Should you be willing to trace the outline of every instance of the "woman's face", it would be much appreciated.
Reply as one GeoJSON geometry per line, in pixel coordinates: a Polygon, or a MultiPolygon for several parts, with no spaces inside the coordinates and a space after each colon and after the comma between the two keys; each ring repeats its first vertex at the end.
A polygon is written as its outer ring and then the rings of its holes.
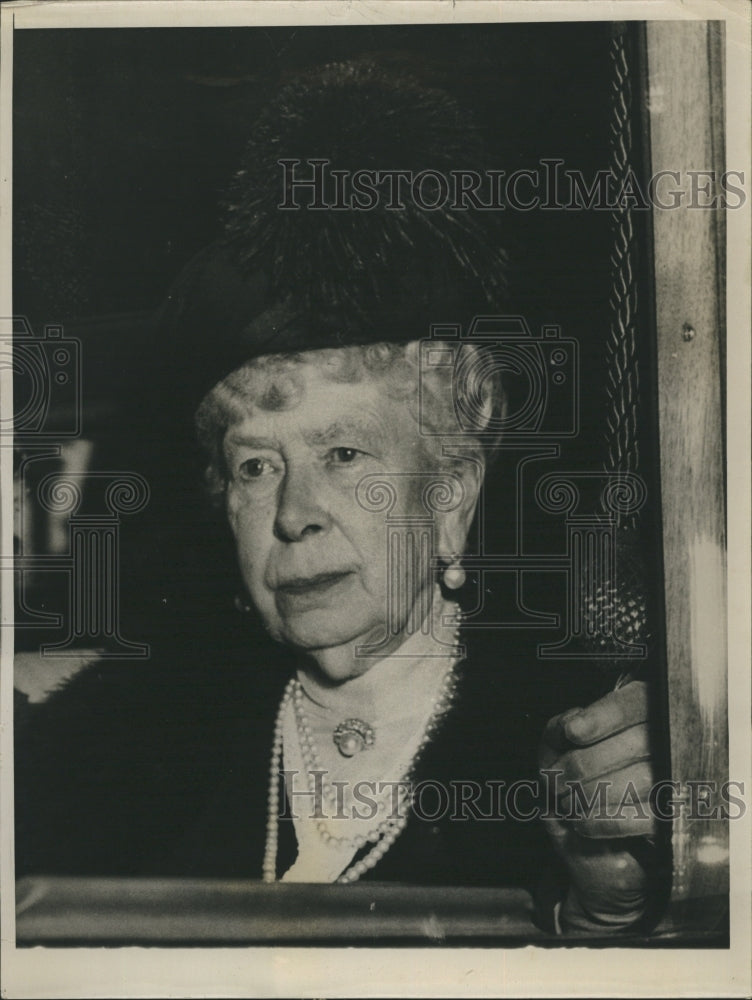
{"type": "MultiPolygon", "coordinates": [[[[398,485],[396,502],[389,517],[427,517],[421,498],[425,480],[411,473],[430,470],[416,422],[405,402],[389,398],[381,381],[369,378],[356,383],[332,382],[316,364],[302,364],[295,366],[296,402],[290,409],[265,410],[248,403],[244,418],[230,426],[224,438],[224,454],[228,472],[227,507],[245,584],[269,631],[276,639],[313,652],[354,642],[377,642],[383,637],[387,603],[387,515],[365,510],[356,497],[356,488],[362,477],[377,473],[399,473],[388,481],[398,485]]],[[[403,586],[405,619],[419,592],[432,586],[432,570],[426,560],[412,581],[403,586]]]]}

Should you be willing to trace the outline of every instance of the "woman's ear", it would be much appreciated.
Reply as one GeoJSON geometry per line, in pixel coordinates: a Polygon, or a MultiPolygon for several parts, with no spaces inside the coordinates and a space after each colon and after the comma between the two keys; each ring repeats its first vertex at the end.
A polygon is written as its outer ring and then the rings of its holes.
{"type": "Polygon", "coordinates": [[[482,457],[466,455],[457,458],[450,472],[457,482],[457,488],[461,495],[459,503],[450,510],[442,512],[437,518],[437,533],[438,551],[440,555],[448,555],[463,552],[477,505],[485,473],[485,463],[482,457]]]}

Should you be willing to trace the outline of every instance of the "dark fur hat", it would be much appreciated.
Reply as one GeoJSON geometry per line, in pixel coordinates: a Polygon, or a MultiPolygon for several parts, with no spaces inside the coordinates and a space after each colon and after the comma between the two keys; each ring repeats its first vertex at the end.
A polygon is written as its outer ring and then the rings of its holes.
{"type": "Polygon", "coordinates": [[[419,339],[429,335],[431,323],[469,322],[475,313],[502,308],[505,258],[495,227],[495,214],[453,206],[452,198],[439,199],[441,180],[454,171],[485,167],[479,134],[453,97],[403,74],[389,74],[373,62],[333,64],[301,75],[281,89],[254,124],[243,162],[228,191],[222,237],[187,267],[172,290],[161,318],[163,331],[172,332],[171,364],[183,370],[172,373],[188,386],[194,403],[226,373],[256,355],[351,344],[419,339]],[[432,172],[423,179],[420,200],[406,194],[395,208],[388,171],[432,172]],[[350,198],[342,208],[342,193],[357,171],[378,172],[369,209],[350,198]],[[290,181],[312,177],[312,161],[324,161],[318,208],[310,193],[290,181]]]}
{"type": "Polygon", "coordinates": [[[504,258],[482,213],[452,207],[450,198],[441,205],[429,175],[423,185],[425,203],[436,201],[440,208],[424,208],[410,195],[390,209],[390,179],[378,184],[378,201],[369,209],[355,207],[345,193],[346,208],[312,209],[311,192],[292,192],[290,180],[296,174],[311,175],[310,161],[329,161],[321,171],[323,203],[337,206],[337,192],[332,170],[343,172],[343,188],[357,172],[409,171],[413,177],[427,170],[449,179],[450,171],[478,166],[482,153],[478,132],[451,96],[402,75],[389,76],[375,64],[335,64],[299,78],[282,90],[257,123],[245,154],[245,163],[237,175],[228,208],[227,237],[245,266],[267,268],[277,295],[297,297],[317,309],[344,311],[351,319],[362,318],[405,286],[406,298],[436,296],[444,286],[444,277],[454,285],[473,282],[487,300],[495,298],[503,288],[504,258]],[[279,160],[301,161],[283,173],[279,160]],[[295,202],[304,206],[298,210],[277,208],[295,202]]]}

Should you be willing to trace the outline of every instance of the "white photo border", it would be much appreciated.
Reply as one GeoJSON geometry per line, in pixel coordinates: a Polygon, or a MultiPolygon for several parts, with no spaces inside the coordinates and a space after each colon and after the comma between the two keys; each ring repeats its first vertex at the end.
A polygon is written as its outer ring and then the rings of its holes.
{"type": "MultiPolygon", "coordinates": [[[[731,825],[731,947],[727,950],[540,948],[532,946],[512,949],[408,948],[391,950],[358,948],[98,949],[16,948],[13,908],[12,629],[1,628],[2,668],[0,672],[2,825],[1,832],[2,997],[407,996],[748,996],[750,991],[750,898],[750,814],[731,825]]],[[[12,120],[13,31],[37,28],[295,25],[362,25],[382,23],[458,23],[493,21],[721,20],[726,22],[727,131],[727,163],[750,174],[750,26],[752,7],[743,0],[506,0],[503,4],[478,0],[350,0],[346,3],[316,0],[142,0],[75,0],[5,3],[0,12],[0,218],[0,317],[12,316],[11,284],[12,120]]],[[[727,294],[728,546],[730,775],[750,782],[750,463],[750,197],[743,209],[728,213],[727,294]]],[[[2,551],[12,551],[12,472],[9,449],[2,449],[2,551]]],[[[0,417],[13,413],[9,371],[0,372],[0,417]]],[[[3,624],[12,620],[12,573],[2,575],[3,624]]]]}

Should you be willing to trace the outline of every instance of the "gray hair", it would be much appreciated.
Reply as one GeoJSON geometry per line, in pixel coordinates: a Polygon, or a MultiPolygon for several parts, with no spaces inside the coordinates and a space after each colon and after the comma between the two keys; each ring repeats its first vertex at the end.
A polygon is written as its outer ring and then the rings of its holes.
{"type": "Polygon", "coordinates": [[[378,343],[263,356],[249,361],[219,382],[204,398],[195,413],[196,437],[207,458],[205,477],[210,495],[222,496],[228,479],[223,456],[223,440],[229,427],[243,419],[250,405],[269,411],[294,409],[305,390],[299,366],[314,363],[334,383],[356,383],[368,378],[381,380],[388,397],[405,402],[415,419],[418,433],[428,456],[441,469],[448,470],[467,458],[478,460],[487,466],[497,454],[500,434],[490,432],[499,423],[504,411],[504,392],[499,371],[483,363],[482,351],[470,343],[458,348],[453,367],[421,365],[421,351],[437,347],[429,342],[415,341],[407,343],[378,343]],[[446,454],[444,446],[450,436],[455,444],[461,434],[462,456],[446,454]],[[454,378],[461,364],[465,377],[454,378]]]}

